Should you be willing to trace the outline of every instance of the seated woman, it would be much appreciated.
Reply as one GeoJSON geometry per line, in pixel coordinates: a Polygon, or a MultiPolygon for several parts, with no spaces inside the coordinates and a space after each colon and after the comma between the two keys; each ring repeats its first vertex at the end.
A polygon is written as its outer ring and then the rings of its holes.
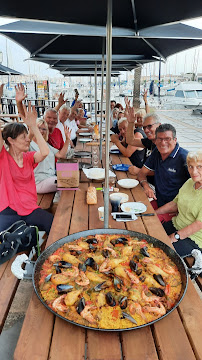
{"type": "MultiPolygon", "coordinates": [[[[53,192],[57,191],[57,178],[55,170],[55,159],[66,158],[66,156],[70,142],[71,133],[68,128],[64,125],[64,129],[66,140],[62,149],[58,151],[58,150],[47,143],[49,148],[49,153],[47,157],[34,169],[34,172],[37,194],[53,192]]],[[[37,124],[38,128],[42,135],[45,141],[47,142],[49,134],[47,122],[43,119],[38,119],[37,124]]],[[[30,144],[30,151],[38,151],[39,148],[36,137],[34,136],[30,144]]]]}
{"type": "Polygon", "coordinates": [[[187,162],[189,173],[191,178],[186,181],[179,191],[178,195],[174,199],[174,200],[157,209],[156,214],[163,214],[167,213],[178,212],[177,216],[173,217],[171,221],[163,223],[163,225],[176,251],[183,257],[190,255],[193,249],[198,249],[202,251],[202,151],[195,152],[189,152],[187,156],[187,162]]]}
{"type": "Polygon", "coordinates": [[[20,115],[23,119],[25,123],[33,133],[37,141],[39,149],[35,152],[29,152],[30,139],[29,138],[27,129],[23,124],[17,123],[12,123],[5,126],[2,133],[0,132],[0,192],[1,196],[0,207],[0,231],[5,230],[15,222],[19,220],[24,220],[27,225],[34,225],[47,233],[49,233],[53,219],[53,215],[37,206],[37,196],[34,175],[34,170],[37,165],[46,158],[49,153],[49,149],[40,132],[36,124],[37,114],[35,108],[31,109],[31,103],[29,103],[28,112],[24,106],[24,115],[20,115]],[[4,145],[4,140],[8,148],[8,152],[4,145]]]}
{"type": "MultiPolygon", "coordinates": [[[[123,155],[129,158],[131,162],[134,166],[136,174],[139,172],[143,165],[145,150],[141,148],[141,149],[134,146],[128,145],[126,142],[126,135],[128,124],[127,118],[121,118],[118,122],[118,127],[120,135],[121,136],[122,136],[122,140],[120,142],[119,135],[115,134],[111,135],[111,140],[119,149],[123,155]]],[[[143,138],[143,136],[141,132],[136,129],[135,132],[134,137],[139,139],[143,138]]]]}

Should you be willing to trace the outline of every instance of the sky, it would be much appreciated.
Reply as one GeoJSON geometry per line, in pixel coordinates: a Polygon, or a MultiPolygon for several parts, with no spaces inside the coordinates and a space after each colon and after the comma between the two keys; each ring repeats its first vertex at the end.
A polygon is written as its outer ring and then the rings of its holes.
{"type": "MultiPolygon", "coordinates": [[[[59,72],[55,70],[49,69],[48,65],[41,63],[28,60],[29,54],[25,49],[18,45],[14,42],[1,35],[0,36],[0,52],[3,52],[3,59],[2,64],[9,67],[19,71],[26,75],[38,74],[41,78],[54,77],[63,77],[59,72]]],[[[202,46],[200,46],[195,48],[178,53],[169,57],[164,65],[162,63],[161,72],[162,76],[168,74],[173,74],[178,75],[182,73],[193,72],[198,73],[202,73],[202,46]]],[[[158,63],[151,63],[143,67],[142,71],[142,75],[152,76],[153,74],[158,75],[158,63]]],[[[202,29],[202,16],[201,18],[185,21],[184,23],[191,26],[202,29]]],[[[5,22],[5,18],[0,18],[0,26],[5,22]]]]}

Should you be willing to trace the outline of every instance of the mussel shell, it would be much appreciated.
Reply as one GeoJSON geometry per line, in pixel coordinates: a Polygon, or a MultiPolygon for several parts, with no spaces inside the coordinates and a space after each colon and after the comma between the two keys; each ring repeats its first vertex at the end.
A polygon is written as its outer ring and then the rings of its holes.
{"type": "Polygon", "coordinates": [[[162,276],[160,275],[162,274],[154,274],[153,277],[161,286],[166,286],[165,282],[164,281],[162,276]]]}
{"type": "Polygon", "coordinates": [[[126,296],[122,297],[121,298],[119,301],[120,308],[123,309],[127,308],[128,302],[128,301],[126,296]]]}
{"type": "Polygon", "coordinates": [[[72,264],[68,262],[62,260],[52,265],[64,268],[71,268],[72,266],[72,264]]]}
{"type": "Polygon", "coordinates": [[[85,262],[84,264],[87,266],[90,266],[93,270],[97,271],[98,269],[98,265],[92,257],[89,257],[85,262]]]}
{"type": "Polygon", "coordinates": [[[150,287],[149,290],[154,294],[157,296],[161,297],[165,296],[165,294],[164,290],[160,288],[150,287]]]}
{"type": "Polygon", "coordinates": [[[56,272],[56,274],[58,274],[62,272],[60,267],[59,266],[55,266],[56,272]]]}
{"type": "Polygon", "coordinates": [[[76,308],[77,313],[79,314],[84,310],[85,306],[85,300],[83,296],[79,301],[79,302],[76,308]]]}
{"type": "Polygon", "coordinates": [[[48,275],[47,275],[45,279],[45,282],[51,281],[50,280],[52,276],[52,273],[48,275]]]}
{"type": "Polygon", "coordinates": [[[80,255],[82,252],[83,251],[75,250],[70,250],[70,254],[76,256],[80,255]]]}
{"type": "Polygon", "coordinates": [[[95,238],[90,238],[92,239],[88,239],[85,241],[89,244],[97,244],[98,242],[99,241],[95,238]]]}
{"type": "Polygon", "coordinates": [[[114,282],[114,287],[117,292],[120,292],[122,288],[122,285],[123,283],[121,279],[117,277],[114,277],[113,284],[114,282]]]}
{"type": "Polygon", "coordinates": [[[91,244],[89,244],[89,248],[90,252],[94,252],[98,249],[96,247],[91,244]]]}
{"type": "Polygon", "coordinates": [[[138,268],[138,267],[137,263],[132,260],[130,260],[129,265],[131,269],[132,270],[136,272],[138,268]]]}
{"type": "Polygon", "coordinates": [[[105,249],[103,250],[102,251],[102,255],[106,258],[110,256],[110,252],[106,249],[105,249]]]}
{"type": "Polygon", "coordinates": [[[141,276],[140,278],[139,276],[139,280],[142,282],[144,282],[146,278],[145,276],[141,276]]]}
{"type": "Polygon", "coordinates": [[[126,238],[122,237],[119,238],[115,239],[114,239],[110,241],[114,246],[117,244],[121,244],[125,245],[129,242],[128,241],[126,238]]]}
{"type": "Polygon", "coordinates": [[[112,307],[116,306],[116,302],[111,293],[112,292],[108,292],[106,295],[106,301],[108,305],[112,307]]]}
{"type": "Polygon", "coordinates": [[[73,287],[73,286],[66,284],[59,284],[58,286],[57,284],[57,289],[58,293],[66,293],[72,291],[73,287]]]}
{"type": "Polygon", "coordinates": [[[140,253],[146,257],[150,257],[149,253],[147,251],[148,248],[145,246],[140,249],[140,253]]]}
{"type": "Polygon", "coordinates": [[[125,312],[122,312],[122,318],[126,319],[130,321],[135,324],[137,324],[136,320],[129,314],[125,312]]]}
{"type": "Polygon", "coordinates": [[[107,282],[105,281],[99,284],[94,287],[94,291],[98,292],[107,287],[109,286],[103,285],[107,282]]]}
{"type": "Polygon", "coordinates": [[[137,275],[140,276],[142,272],[142,269],[137,269],[136,272],[137,275]]]}
{"type": "Polygon", "coordinates": [[[83,263],[84,264],[80,263],[79,262],[78,269],[81,271],[86,272],[86,265],[83,263]]]}

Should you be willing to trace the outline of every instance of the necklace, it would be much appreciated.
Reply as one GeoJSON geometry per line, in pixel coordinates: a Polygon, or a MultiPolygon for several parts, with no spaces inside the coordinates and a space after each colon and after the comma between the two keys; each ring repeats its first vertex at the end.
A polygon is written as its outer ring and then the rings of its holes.
{"type": "Polygon", "coordinates": [[[195,190],[196,190],[198,190],[202,188],[202,185],[201,185],[196,189],[196,184],[195,182],[193,186],[195,190]]]}

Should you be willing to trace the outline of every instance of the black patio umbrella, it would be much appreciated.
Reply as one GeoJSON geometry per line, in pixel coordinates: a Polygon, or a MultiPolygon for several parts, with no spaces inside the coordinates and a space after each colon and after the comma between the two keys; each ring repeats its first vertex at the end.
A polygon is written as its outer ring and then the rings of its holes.
{"type": "Polygon", "coordinates": [[[0,75],[22,75],[21,73],[15,70],[5,66],[1,64],[0,65],[0,75]]]}
{"type": "MultiPolygon", "coordinates": [[[[113,10],[112,25],[119,28],[132,29],[137,32],[141,29],[162,24],[180,21],[181,20],[202,16],[202,11],[201,0],[185,0],[181,1],[171,0],[167,1],[157,0],[117,0],[113,2],[113,10]]],[[[79,24],[84,24],[102,26],[106,26],[107,18],[107,10],[108,0],[104,0],[100,1],[90,0],[65,1],[61,0],[59,7],[53,0],[41,2],[40,0],[35,0],[31,7],[25,6],[14,6],[13,0],[8,0],[1,3],[0,16],[6,16],[24,19],[33,19],[79,24]]]]}

